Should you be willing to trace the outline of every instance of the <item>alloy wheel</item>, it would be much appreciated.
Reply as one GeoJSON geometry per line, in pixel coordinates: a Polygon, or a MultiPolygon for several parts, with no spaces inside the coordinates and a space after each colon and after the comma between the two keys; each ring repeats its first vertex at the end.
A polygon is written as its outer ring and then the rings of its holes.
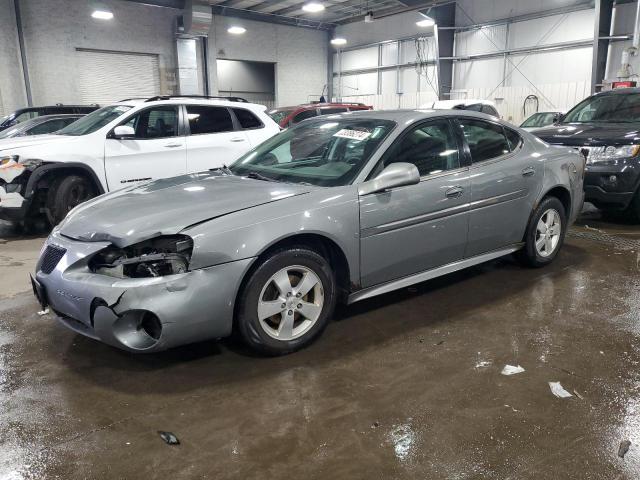
{"type": "Polygon", "coordinates": [[[545,211],[540,218],[536,227],[536,234],[535,247],[538,254],[543,257],[549,257],[554,253],[560,241],[562,229],[561,218],[558,212],[554,209],[550,209],[545,211]]]}
{"type": "Polygon", "coordinates": [[[260,325],[269,336],[278,340],[289,341],[300,337],[310,330],[317,321],[322,311],[324,303],[324,292],[321,280],[312,270],[305,266],[293,265],[282,269],[272,275],[262,288],[258,301],[257,312],[260,325]]]}

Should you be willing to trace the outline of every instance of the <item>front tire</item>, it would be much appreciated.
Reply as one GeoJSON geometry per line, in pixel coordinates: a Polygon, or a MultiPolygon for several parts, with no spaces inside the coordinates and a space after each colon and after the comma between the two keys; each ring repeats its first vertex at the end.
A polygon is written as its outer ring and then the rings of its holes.
{"type": "Polygon", "coordinates": [[[333,314],[336,301],[336,289],[334,275],[328,263],[321,255],[305,247],[295,247],[276,251],[269,256],[252,272],[239,297],[236,320],[239,333],[244,342],[252,349],[267,355],[281,355],[301,349],[311,343],[324,330],[333,314]]]}
{"type": "Polygon", "coordinates": [[[556,257],[564,241],[567,225],[565,208],[560,200],[555,197],[545,197],[535,210],[532,216],[526,231],[524,248],[518,252],[518,258],[524,264],[533,267],[541,267],[550,264],[556,257]]]}
{"type": "Polygon", "coordinates": [[[76,175],[70,175],[65,177],[61,177],[55,180],[51,185],[48,192],[46,204],[46,209],[47,217],[52,227],[61,222],[72,208],[96,196],[96,189],[94,184],[84,176],[76,175]]]}

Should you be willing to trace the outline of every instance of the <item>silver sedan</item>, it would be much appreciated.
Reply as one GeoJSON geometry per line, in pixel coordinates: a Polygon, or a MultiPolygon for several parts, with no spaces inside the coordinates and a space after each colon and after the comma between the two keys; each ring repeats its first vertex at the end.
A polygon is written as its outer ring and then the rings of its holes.
{"type": "Polygon", "coordinates": [[[484,114],[458,111],[407,111],[351,113],[308,120],[271,138],[227,168],[156,181],[115,191],[76,207],[52,232],[43,248],[32,282],[35,294],[65,326],[81,334],[133,352],[150,352],[238,332],[247,344],[265,354],[289,353],[312,342],[328,324],[337,301],[351,303],[513,253],[525,264],[536,267],[548,265],[559,252],[566,231],[581,209],[583,198],[584,157],[573,149],[551,146],[524,131],[484,114]]]}

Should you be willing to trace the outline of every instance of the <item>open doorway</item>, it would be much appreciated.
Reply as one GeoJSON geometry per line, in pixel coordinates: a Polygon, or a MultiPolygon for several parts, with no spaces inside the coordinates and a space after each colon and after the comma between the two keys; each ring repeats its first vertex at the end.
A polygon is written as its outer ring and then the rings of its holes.
{"type": "Polygon", "coordinates": [[[219,95],[232,96],[239,96],[245,98],[251,102],[263,104],[270,108],[275,107],[275,64],[266,62],[245,61],[239,60],[224,60],[218,59],[217,64],[218,90],[219,95]]]}

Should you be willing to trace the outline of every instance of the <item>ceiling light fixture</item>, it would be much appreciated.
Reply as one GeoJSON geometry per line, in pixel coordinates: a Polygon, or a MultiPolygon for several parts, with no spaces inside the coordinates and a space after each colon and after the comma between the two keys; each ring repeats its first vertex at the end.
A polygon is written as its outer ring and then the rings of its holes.
{"type": "Polygon", "coordinates": [[[302,7],[303,11],[311,13],[317,13],[325,10],[325,6],[321,3],[315,2],[311,2],[307,3],[302,7]]]}
{"type": "Polygon", "coordinates": [[[247,30],[243,27],[239,26],[232,26],[227,29],[228,33],[235,34],[244,34],[246,31],[247,30]]]}
{"type": "Polygon", "coordinates": [[[435,21],[432,18],[425,16],[426,17],[416,23],[416,25],[420,27],[432,27],[435,25],[435,21]]]}
{"type": "Polygon", "coordinates": [[[92,15],[91,13],[92,18],[97,19],[104,20],[108,20],[112,19],[114,15],[111,11],[98,9],[98,10],[93,11],[92,15]]]}
{"type": "Polygon", "coordinates": [[[345,45],[347,42],[348,41],[344,38],[339,37],[335,38],[334,38],[329,42],[333,45],[339,46],[341,45],[345,45]]]}

